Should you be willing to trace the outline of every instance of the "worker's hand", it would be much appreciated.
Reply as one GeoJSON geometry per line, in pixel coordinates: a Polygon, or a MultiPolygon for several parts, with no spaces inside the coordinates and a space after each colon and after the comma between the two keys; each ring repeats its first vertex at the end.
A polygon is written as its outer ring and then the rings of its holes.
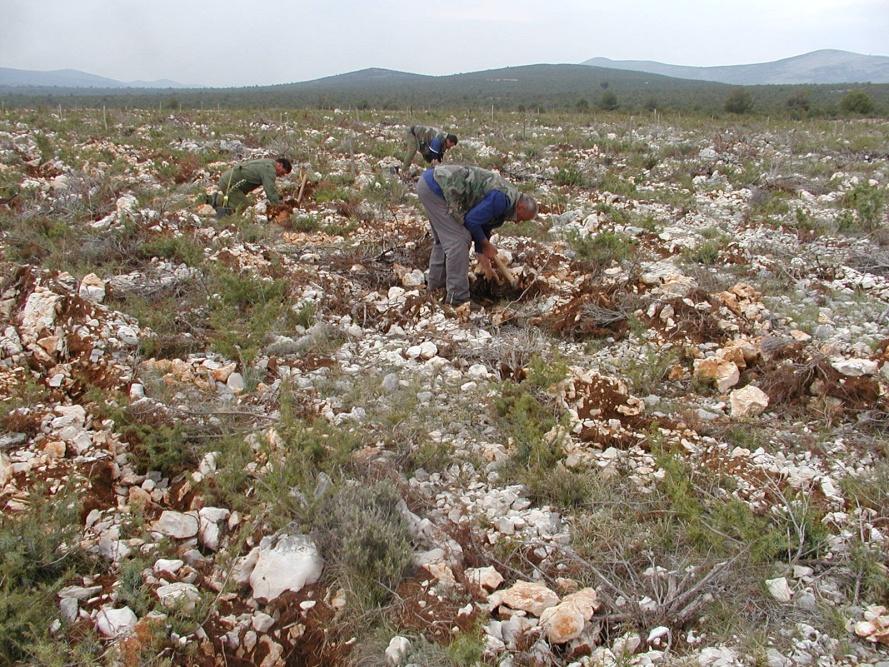
{"type": "Polygon", "coordinates": [[[489,241],[483,241],[482,254],[490,260],[494,258],[497,254],[497,250],[495,246],[489,241]]]}
{"type": "Polygon", "coordinates": [[[433,167],[441,164],[441,161],[436,159],[431,160],[431,164],[433,167]]]}
{"type": "Polygon", "coordinates": [[[477,257],[478,264],[486,278],[490,280],[495,281],[496,277],[489,258],[482,254],[478,254],[477,257]]]}

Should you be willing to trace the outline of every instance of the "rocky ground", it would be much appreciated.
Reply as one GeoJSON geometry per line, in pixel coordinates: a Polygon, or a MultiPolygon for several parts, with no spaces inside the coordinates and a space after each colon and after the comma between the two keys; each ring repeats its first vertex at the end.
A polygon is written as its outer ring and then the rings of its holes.
{"type": "Polygon", "coordinates": [[[7,112],[0,119],[0,246],[4,270],[0,299],[1,654],[5,662],[34,664],[357,665],[889,665],[887,430],[889,423],[889,232],[887,224],[889,122],[722,120],[686,118],[517,114],[485,122],[468,115],[422,119],[460,134],[449,159],[498,169],[541,202],[538,222],[505,225],[494,240],[516,274],[516,284],[471,276],[477,309],[445,307],[423,288],[430,234],[412,187],[393,174],[407,117],[377,112],[69,112],[7,112]],[[219,221],[195,200],[233,160],[285,153],[296,161],[280,207],[268,207],[261,194],[245,215],[219,221]]]}

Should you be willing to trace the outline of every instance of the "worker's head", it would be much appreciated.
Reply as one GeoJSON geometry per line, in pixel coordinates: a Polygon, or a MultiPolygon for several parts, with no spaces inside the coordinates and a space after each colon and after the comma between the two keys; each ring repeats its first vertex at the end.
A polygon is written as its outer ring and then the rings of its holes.
{"type": "Polygon", "coordinates": [[[282,157],[278,157],[275,162],[275,167],[276,175],[280,177],[285,175],[291,173],[292,169],[292,165],[289,159],[282,157]]]}
{"type": "Polygon", "coordinates": [[[530,220],[536,217],[538,209],[536,200],[529,195],[522,193],[517,200],[515,208],[515,221],[520,222],[530,220]]]}
{"type": "Polygon", "coordinates": [[[449,149],[458,144],[458,137],[453,134],[447,134],[445,141],[445,149],[449,149]]]}

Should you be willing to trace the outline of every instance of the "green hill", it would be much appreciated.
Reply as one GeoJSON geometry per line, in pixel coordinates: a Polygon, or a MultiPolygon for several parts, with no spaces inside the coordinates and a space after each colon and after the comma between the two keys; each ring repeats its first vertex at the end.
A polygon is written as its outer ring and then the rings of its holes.
{"type": "MultiPolygon", "coordinates": [[[[58,104],[190,107],[342,107],[394,109],[415,108],[486,108],[493,104],[497,109],[582,109],[603,106],[633,111],[657,109],[722,114],[726,98],[734,90],[731,86],[719,83],[681,79],[642,72],[596,67],[579,64],[537,64],[441,76],[430,76],[373,68],[304,82],[258,87],[164,91],[128,89],[0,88],[0,99],[12,106],[54,105],[58,104]]],[[[832,84],[805,86],[752,86],[745,89],[753,99],[753,112],[776,113],[787,111],[787,102],[791,97],[804,98],[812,113],[834,113],[851,86],[832,84]]],[[[889,113],[889,84],[867,85],[853,87],[864,91],[875,101],[877,113],[889,113]]]]}

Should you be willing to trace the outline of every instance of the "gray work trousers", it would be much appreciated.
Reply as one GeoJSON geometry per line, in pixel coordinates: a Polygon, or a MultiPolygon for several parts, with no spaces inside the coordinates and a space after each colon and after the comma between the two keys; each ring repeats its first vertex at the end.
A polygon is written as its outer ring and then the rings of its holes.
{"type": "Polygon", "coordinates": [[[433,239],[432,251],[430,257],[427,287],[430,291],[446,287],[446,303],[458,305],[468,301],[470,297],[468,276],[469,260],[469,248],[472,238],[465,226],[449,213],[445,200],[430,189],[422,175],[417,182],[417,194],[429,217],[433,239]]]}

